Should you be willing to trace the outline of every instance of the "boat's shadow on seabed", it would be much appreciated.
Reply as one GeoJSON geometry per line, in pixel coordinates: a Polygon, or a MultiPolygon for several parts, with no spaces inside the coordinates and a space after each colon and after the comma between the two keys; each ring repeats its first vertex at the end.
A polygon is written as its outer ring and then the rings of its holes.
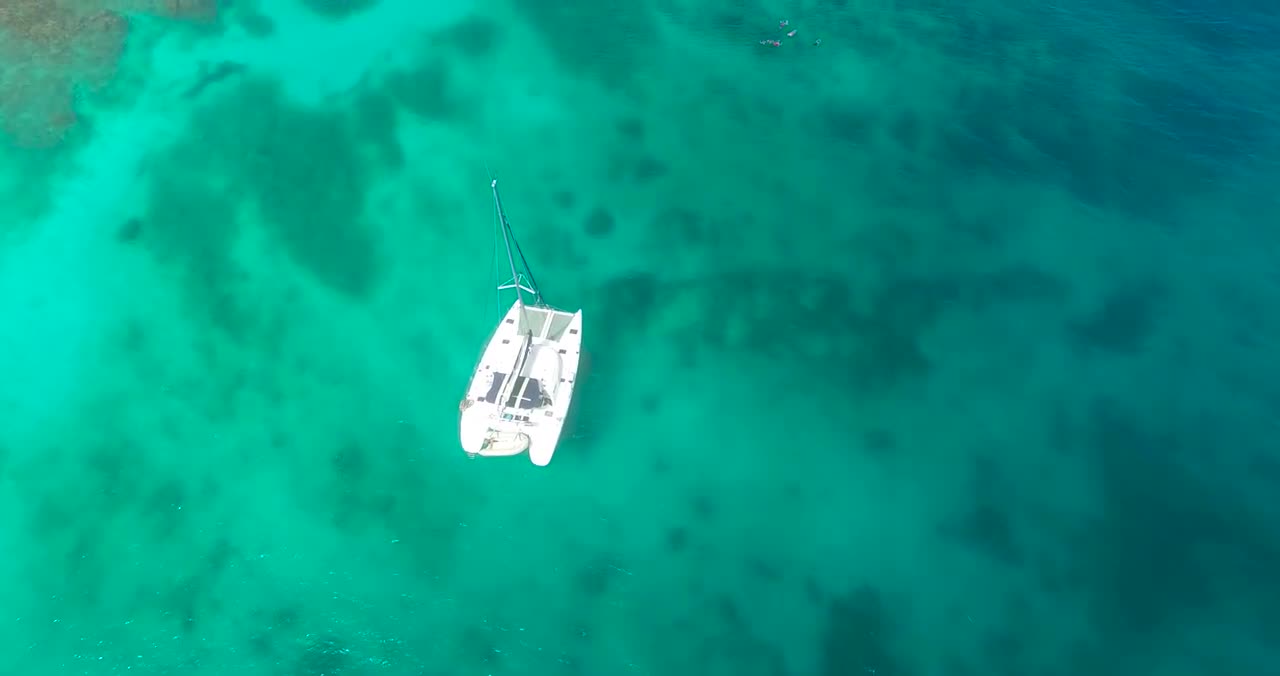
{"type": "Polygon", "coordinates": [[[591,418],[584,418],[582,412],[583,408],[594,409],[594,405],[583,401],[596,399],[602,391],[592,377],[592,355],[584,348],[581,352],[577,378],[578,389],[565,417],[562,438],[570,441],[573,452],[589,456],[595,426],[582,422],[591,418]]]}

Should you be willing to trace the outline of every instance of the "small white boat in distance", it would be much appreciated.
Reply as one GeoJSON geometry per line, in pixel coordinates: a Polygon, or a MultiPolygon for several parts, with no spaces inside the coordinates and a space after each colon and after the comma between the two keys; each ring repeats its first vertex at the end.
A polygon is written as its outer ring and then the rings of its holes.
{"type": "Polygon", "coordinates": [[[517,295],[515,300],[492,334],[475,369],[460,407],[460,436],[463,449],[470,456],[513,456],[527,451],[532,464],[546,467],[554,455],[572,399],[580,361],[582,314],[558,309],[544,303],[533,275],[505,216],[495,180],[491,184],[498,227],[501,231],[511,275],[510,281],[497,287],[498,291],[513,289],[517,295]],[[525,302],[527,293],[533,302],[525,302]]]}

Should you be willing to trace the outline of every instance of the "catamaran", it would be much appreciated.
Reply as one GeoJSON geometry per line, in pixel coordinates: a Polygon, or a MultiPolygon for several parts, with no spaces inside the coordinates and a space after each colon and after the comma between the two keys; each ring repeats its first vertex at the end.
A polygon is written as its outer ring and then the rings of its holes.
{"type": "Polygon", "coordinates": [[[546,304],[503,210],[496,179],[491,182],[497,228],[501,231],[511,276],[509,281],[496,287],[498,291],[515,290],[516,298],[489,338],[460,405],[460,436],[463,449],[469,456],[513,456],[527,451],[533,465],[548,466],[559,442],[574,390],[580,361],[582,313],[562,310],[546,304]]]}

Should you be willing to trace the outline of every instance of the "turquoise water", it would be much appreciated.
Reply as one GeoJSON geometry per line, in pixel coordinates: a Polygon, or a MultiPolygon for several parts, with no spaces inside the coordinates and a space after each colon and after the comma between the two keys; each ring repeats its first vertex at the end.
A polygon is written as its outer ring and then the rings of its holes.
{"type": "Polygon", "coordinates": [[[943,0],[471,2],[292,0],[81,2],[7,0],[0,20],[0,674],[567,675],[1075,676],[1280,673],[1272,637],[1280,626],[1279,274],[1280,9],[1263,1],[1127,0],[1066,5],[943,0]],[[550,303],[584,311],[588,357],[569,436],[545,470],[520,459],[469,461],[457,446],[457,403],[497,311],[488,170],[502,179],[504,204],[550,303]]]}

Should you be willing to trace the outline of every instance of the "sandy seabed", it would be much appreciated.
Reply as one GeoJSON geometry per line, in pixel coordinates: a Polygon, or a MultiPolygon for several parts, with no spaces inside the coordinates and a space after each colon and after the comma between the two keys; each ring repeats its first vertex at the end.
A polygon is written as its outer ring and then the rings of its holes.
{"type": "Polygon", "coordinates": [[[439,674],[948,676],[1266,674],[1280,658],[1264,639],[1280,625],[1280,454],[1274,441],[1280,413],[1277,94],[1258,84],[1277,71],[1278,11],[1269,4],[1085,3],[1070,9],[936,0],[737,2],[275,0],[64,3],[12,0],[0,14],[0,674],[359,675],[439,674]],[[551,466],[466,458],[457,445],[457,402],[498,312],[488,171],[500,178],[509,215],[550,303],[584,310],[588,360],[570,431],[551,466]]]}

